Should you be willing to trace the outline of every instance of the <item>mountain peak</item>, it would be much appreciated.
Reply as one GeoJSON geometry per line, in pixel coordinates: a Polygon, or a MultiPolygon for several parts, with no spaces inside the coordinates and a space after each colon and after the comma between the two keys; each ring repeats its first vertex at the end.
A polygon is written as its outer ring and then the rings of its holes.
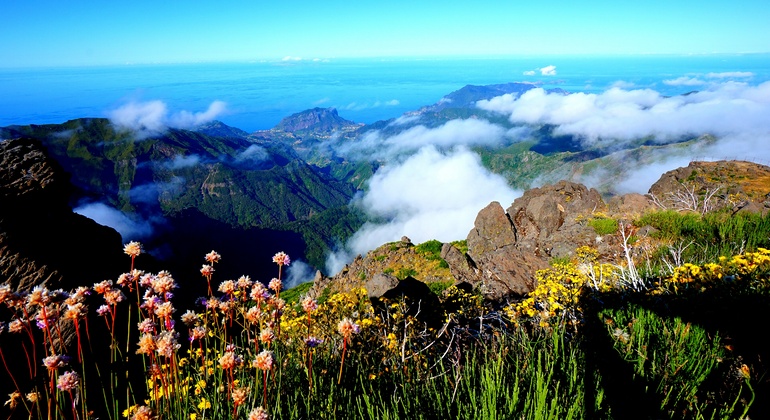
{"type": "Polygon", "coordinates": [[[274,128],[274,130],[289,132],[314,131],[315,132],[331,132],[341,130],[350,127],[357,127],[359,124],[345,119],[339,116],[336,108],[317,108],[310,109],[293,114],[281,120],[274,128]]]}

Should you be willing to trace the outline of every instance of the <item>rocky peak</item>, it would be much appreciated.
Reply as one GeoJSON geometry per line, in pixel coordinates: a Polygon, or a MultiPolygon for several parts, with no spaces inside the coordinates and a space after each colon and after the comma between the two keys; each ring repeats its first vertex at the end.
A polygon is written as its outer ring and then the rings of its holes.
{"type": "Polygon", "coordinates": [[[359,125],[351,121],[345,119],[339,116],[336,108],[313,108],[292,115],[281,120],[274,128],[274,130],[288,132],[292,133],[296,132],[313,131],[319,133],[329,133],[342,130],[351,127],[358,127],[359,125]]]}

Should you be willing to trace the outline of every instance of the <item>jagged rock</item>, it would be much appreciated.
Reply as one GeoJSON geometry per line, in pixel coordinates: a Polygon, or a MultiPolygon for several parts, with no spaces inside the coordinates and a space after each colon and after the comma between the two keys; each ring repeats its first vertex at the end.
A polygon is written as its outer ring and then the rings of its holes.
{"type": "Polygon", "coordinates": [[[313,130],[317,132],[331,132],[344,129],[350,127],[356,127],[360,125],[339,116],[336,108],[313,108],[292,115],[281,120],[274,129],[287,132],[299,132],[313,130]]]}
{"type": "Polygon", "coordinates": [[[517,242],[517,232],[508,216],[504,211],[500,203],[495,201],[491,203],[479,212],[474,223],[474,228],[467,237],[468,249],[469,254],[479,256],[517,242]]]}
{"type": "Polygon", "coordinates": [[[589,189],[583,185],[567,181],[559,181],[558,183],[528,190],[507,209],[507,213],[513,222],[515,226],[520,247],[534,250],[536,253],[550,255],[554,245],[560,242],[582,242],[586,234],[593,236],[591,231],[578,223],[576,218],[597,211],[605,211],[606,207],[598,191],[594,189],[589,189]],[[574,236],[581,236],[580,240],[576,241],[574,236]]]}
{"type": "Polygon", "coordinates": [[[488,300],[498,301],[512,295],[524,295],[534,288],[534,272],[547,266],[546,261],[531,253],[517,248],[517,232],[513,224],[498,202],[493,202],[480,212],[467,238],[468,244],[468,252],[466,257],[452,246],[443,246],[441,255],[447,262],[453,275],[459,283],[466,282],[479,289],[488,300]]]}
{"type": "Polygon", "coordinates": [[[447,263],[453,276],[457,283],[466,283],[470,284],[471,279],[475,279],[475,271],[477,268],[474,261],[469,258],[467,254],[464,254],[452,244],[446,243],[442,247],[441,256],[447,263]]]}
{"type": "MultiPolygon", "coordinates": [[[[0,284],[7,284],[15,291],[28,291],[37,286],[68,291],[78,286],[86,286],[108,278],[115,279],[123,271],[127,271],[129,261],[122,251],[122,240],[118,233],[83,216],[73,213],[67,202],[69,193],[72,189],[68,176],[56,162],[49,158],[39,142],[27,139],[0,140],[0,284]]],[[[57,322],[54,346],[61,340],[66,344],[63,353],[74,354],[75,331],[72,322],[63,318],[57,322]]],[[[29,351],[16,340],[9,337],[0,340],[3,353],[8,360],[22,360],[29,351]]],[[[9,366],[9,372],[17,378],[25,378],[26,365],[17,363],[9,366]]],[[[7,381],[0,384],[0,393],[7,394],[16,388],[7,381]]],[[[21,390],[31,389],[31,384],[20,381],[21,390]]],[[[88,316],[96,323],[96,314],[92,311],[88,316]]],[[[94,360],[94,363],[106,363],[110,360],[94,360]]],[[[102,340],[95,333],[91,340],[102,340]]]]}
{"type": "Polygon", "coordinates": [[[379,273],[374,275],[371,279],[366,282],[364,286],[367,291],[369,298],[379,298],[399,285],[399,280],[394,276],[383,273],[379,273]]]}
{"type": "Polygon", "coordinates": [[[581,222],[581,218],[594,212],[607,210],[599,192],[582,185],[566,181],[561,181],[555,184],[529,190],[505,211],[498,202],[493,202],[479,212],[473,227],[467,236],[468,252],[466,256],[452,246],[443,246],[442,253],[458,283],[466,282],[481,290],[487,300],[500,301],[513,296],[523,296],[535,288],[535,274],[537,270],[547,268],[550,257],[570,255],[579,245],[594,244],[596,236],[594,229],[581,222]]]}

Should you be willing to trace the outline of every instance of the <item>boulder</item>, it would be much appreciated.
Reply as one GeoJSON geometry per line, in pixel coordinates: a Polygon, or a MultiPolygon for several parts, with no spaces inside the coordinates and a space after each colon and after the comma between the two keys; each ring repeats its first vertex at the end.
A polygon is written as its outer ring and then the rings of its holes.
{"type": "Polygon", "coordinates": [[[595,244],[596,238],[594,229],[580,221],[595,211],[606,211],[606,206],[597,190],[567,181],[561,181],[553,185],[549,185],[527,191],[505,211],[499,202],[493,202],[479,212],[472,229],[467,236],[468,252],[464,255],[455,247],[446,244],[442,249],[442,255],[458,283],[466,282],[479,289],[488,300],[501,301],[511,297],[522,296],[534,290],[536,271],[548,267],[548,262],[552,257],[571,255],[578,246],[595,244]]]}
{"type": "Polygon", "coordinates": [[[399,280],[393,275],[382,273],[377,273],[363,285],[367,291],[369,298],[378,298],[382,296],[399,285],[399,280]]]}

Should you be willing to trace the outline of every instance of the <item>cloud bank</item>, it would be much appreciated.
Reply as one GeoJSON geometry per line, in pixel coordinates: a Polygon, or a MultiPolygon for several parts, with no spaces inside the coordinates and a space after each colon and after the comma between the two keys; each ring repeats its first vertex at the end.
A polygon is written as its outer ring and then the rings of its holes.
{"type": "MultiPolygon", "coordinates": [[[[505,128],[481,119],[456,119],[435,128],[431,128],[421,125],[414,126],[392,136],[386,136],[379,130],[369,132],[353,143],[345,143],[335,146],[336,152],[343,156],[364,159],[389,159],[399,154],[416,151],[426,146],[435,146],[441,148],[450,148],[456,146],[489,146],[498,145],[509,139],[509,133],[505,128]]],[[[406,120],[402,120],[403,124],[407,124],[406,120]]]]}
{"type": "Polygon", "coordinates": [[[770,81],[754,86],[737,82],[725,82],[705,90],[685,95],[667,97],[651,89],[626,90],[616,87],[599,94],[578,93],[566,95],[558,93],[548,93],[541,88],[531,89],[520,96],[506,95],[478,102],[480,108],[508,115],[511,123],[542,124],[554,125],[556,134],[577,136],[588,144],[599,141],[612,142],[623,142],[652,136],[659,141],[667,141],[709,134],[721,137],[740,134],[766,134],[770,132],[770,81]]]}
{"type": "Polygon", "coordinates": [[[131,101],[116,109],[107,112],[107,116],[115,126],[132,130],[141,138],[162,133],[168,128],[191,129],[214,120],[226,111],[226,104],[221,101],[213,101],[206,110],[202,112],[179,111],[174,113],[170,113],[166,104],[159,100],[145,102],[131,101]]]}

